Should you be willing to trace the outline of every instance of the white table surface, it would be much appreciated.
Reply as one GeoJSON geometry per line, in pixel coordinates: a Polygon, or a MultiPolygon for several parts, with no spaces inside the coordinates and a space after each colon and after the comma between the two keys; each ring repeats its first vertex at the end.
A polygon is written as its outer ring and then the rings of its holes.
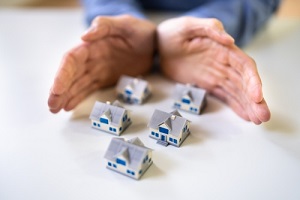
{"type": "Polygon", "coordinates": [[[300,200],[300,126],[299,109],[300,95],[299,91],[300,59],[300,20],[274,20],[255,40],[246,50],[257,62],[264,86],[264,92],[272,113],[271,121],[259,126],[244,121],[238,117],[225,105],[209,96],[208,106],[203,115],[199,116],[181,112],[183,116],[191,120],[191,134],[179,149],[172,146],[164,147],[156,144],[156,141],[149,138],[146,126],[154,110],[159,109],[171,111],[171,95],[174,84],[158,75],[145,77],[154,86],[154,96],[143,106],[126,106],[132,111],[133,123],[122,136],[126,138],[139,137],[145,145],[153,149],[153,164],[139,181],[134,180],[105,168],[104,153],[113,135],[101,132],[91,128],[88,115],[95,100],[114,100],[114,89],[109,89],[94,93],[73,112],[64,112],[54,115],[48,111],[47,102],[48,93],[63,53],[78,42],[80,34],[84,31],[83,18],[80,10],[14,10],[0,9],[0,16],[0,196],[0,200],[23,199],[113,199],[124,198],[133,200],[142,199],[244,199],[278,199],[300,200]]]}

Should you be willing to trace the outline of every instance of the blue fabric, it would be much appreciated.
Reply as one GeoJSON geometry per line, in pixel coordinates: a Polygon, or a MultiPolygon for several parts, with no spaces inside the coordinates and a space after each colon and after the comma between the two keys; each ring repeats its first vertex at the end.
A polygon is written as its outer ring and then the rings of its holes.
{"type": "Polygon", "coordinates": [[[203,18],[217,18],[222,22],[226,31],[234,37],[237,45],[242,46],[248,43],[259,29],[263,26],[270,17],[277,9],[280,3],[280,0],[82,0],[84,7],[88,24],[98,15],[108,15],[110,16],[124,14],[128,14],[140,18],[146,18],[142,11],[147,10],[172,11],[181,11],[186,16],[191,16],[203,18]]]}

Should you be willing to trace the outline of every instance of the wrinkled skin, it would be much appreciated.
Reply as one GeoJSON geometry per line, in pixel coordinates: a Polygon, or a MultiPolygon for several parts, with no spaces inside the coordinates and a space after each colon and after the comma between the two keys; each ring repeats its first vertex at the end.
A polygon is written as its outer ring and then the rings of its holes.
{"type": "Polygon", "coordinates": [[[183,17],[171,19],[163,22],[156,27],[153,23],[126,15],[114,17],[96,17],[90,28],[82,37],[82,43],[65,54],[49,94],[48,104],[51,112],[56,113],[63,109],[68,111],[76,107],[87,95],[100,88],[110,86],[116,83],[121,74],[135,76],[145,74],[150,71],[153,60],[153,56],[157,43],[160,56],[161,68],[164,75],[178,82],[195,84],[203,88],[229,105],[243,119],[259,124],[270,119],[270,112],[262,94],[262,86],[255,62],[235,45],[233,38],[225,32],[221,22],[215,19],[202,19],[190,17],[183,17]]]}
{"type": "Polygon", "coordinates": [[[82,37],[83,42],[76,47],[67,52],[63,59],[59,68],[49,95],[48,104],[51,112],[56,113],[63,109],[68,111],[74,108],[88,95],[98,89],[115,84],[121,75],[125,74],[133,76],[142,75],[148,72],[152,65],[155,43],[155,25],[149,21],[137,19],[126,15],[115,17],[96,17],[90,28],[82,37]]]}
{"type": "Polygon", "coordinates": [[[158,26],[158,40],[162,71],[168,77],[178,82],[195,84],[200,87],[204,88],[209,92],[228,104],[239,116],[246,120],[259,124],[270,119],[270,112],[266,103],[263,97],[262,88],[262,84],[254,60],[247,55],[236,46],[232,37],[225,32],[221,22],[215,19],[202,19],[190,17],[182,17],[168,20],[158,26]]]}

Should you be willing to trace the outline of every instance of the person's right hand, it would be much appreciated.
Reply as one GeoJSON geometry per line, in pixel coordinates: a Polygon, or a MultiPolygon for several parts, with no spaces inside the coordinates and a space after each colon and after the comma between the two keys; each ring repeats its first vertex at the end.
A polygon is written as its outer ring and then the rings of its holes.
{"type": "Polygon", "coordinates": [[[112,17],[99,17],[95,18],[90,28],[82,37],[83,42],[76,47],[67,52],[63,59],[59,68],[49,95],[48,104],[49,108],[52,113],[56,113],[63,109],[67,111],[71,110],[77,105],[88,95],[97,89],[115,84],[120,76],[124,74],[135,76],[143,74],[149,71],[152,64],[155,45],[155,25],[149,21],[135,18],[127,15],[112,17]]]}

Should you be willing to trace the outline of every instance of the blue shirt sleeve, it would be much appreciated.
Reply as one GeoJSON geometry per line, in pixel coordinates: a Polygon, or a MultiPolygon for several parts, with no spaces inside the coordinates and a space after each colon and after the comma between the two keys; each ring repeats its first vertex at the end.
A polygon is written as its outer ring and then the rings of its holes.
{"type": "Polygon", "coordinates": [[[134,16],[138,18],[146,18],[142,11],[140,4],[137,1],[133,0],[81,0],[81,2],[83,6],[86,20],[87,24],[90,25],[92,21],[95,17],[100,15],[103,16],[112,16],[124,14],[128,14],[134,16]]]}
{"type": "MultiPolygon", "coordinates": [[[[195,7],[195,8],[183,14],[184,15],[205,18],[217,18],[222,22],[226,31],[235,38],[236,43],[238,46],[242,46],[248,43],[262,26],[265,24],[270,17],[278,8],[281,0],[184,0],[180,1],[176,1],[176,9],[181,7],[185,9],[195,7]]],[[[170,10],[174,9],[174,2],[170,0],[151,0],[149,5],[149,1],[145,0],[81,0],[83,5],[88,25],[97,15],[107,16],[111,16],[123,14],[128,14],[140,18],[146,18],[142,11],[142,7],[152,7],[157,9],[170,10]]]]}
{"type": "Polygon", "coordinates": [[[216,18],[220,20],[223,24],[225,29],[230,35],[234,37],[237,45],[242,46],[248,43],[253,37],[256,32],[265,24],[272,14],[276,11],[280,4],[280,0],[214,0],[207,3],[196,8],[184,14],[185,15],[204,18],[216,18]]]}

